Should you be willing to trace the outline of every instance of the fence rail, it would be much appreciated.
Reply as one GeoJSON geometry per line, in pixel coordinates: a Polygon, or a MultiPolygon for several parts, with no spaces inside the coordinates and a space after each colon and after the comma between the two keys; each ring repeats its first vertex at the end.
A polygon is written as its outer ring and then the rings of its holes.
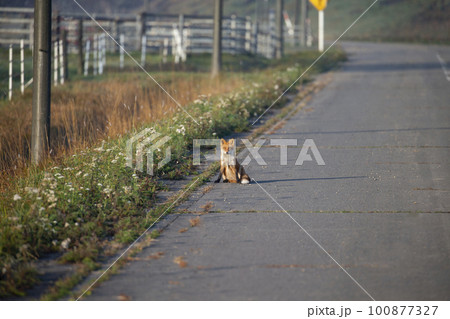
{"type": "MultiPolygon", "coordinates": [[[[168,52],[176,52],[174,30],[178,30],[183,46],[187,53],[212,53],[213,31],[213,16],[204,16],[142,13],[137,15],[121,15],[117,16],[99,15],[93,15],[96,22],[85,15],[55,12],[53,16],[52,31],[52,37],[54,41],[61,38],[62,29],[67,31],[67,43],[69,52],[77,52],[80,48],[79,38],[83,39],[82,48],[85,49],[87,39],[93,41],[96,35],[101,32],[98,23],[118,42],[122,33],[124,37],[124,47],[129,51],[140,50],[144,44],[147,52],[163,52],[169,46],[168,52]],[[78,27],[82,22],[82,29],[78,27]],[[78,34],[81,29],[82,35],[78,34]]],[[[269,58],[274,57],[275,35],[275,24],[273,12],[271,13],[267,23],[258,25],[248,17],[229,16],[223,18],[223,52],[235,54],[242,53],[251,53],[263,55],[269,58]]],[[[8,46],[12,44],[18,44],[23,40],[24,44],[31,48],[33,43],[33,8],[20,8],[0,7],[0,46],[8,46]]],[[[107,37],[105,41],[106,52],[118,52],[118,47],[111,38],[107,37]]],[[[286,31],[285,36],[285,42],[289,43],[295,41],[294,37],[286,31]]]]}

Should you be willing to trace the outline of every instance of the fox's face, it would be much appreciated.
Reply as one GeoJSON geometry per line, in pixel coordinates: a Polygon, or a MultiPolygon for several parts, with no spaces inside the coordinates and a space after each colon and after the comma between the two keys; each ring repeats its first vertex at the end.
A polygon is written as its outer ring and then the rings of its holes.
{"type": "Polygon", "coordinates": [[[221,139],[221,153],[222,157],[226,155],[228,156],[236,154],[235,153],[235,141],[234,139],[230,139],[227,143],[227,141],[223,139],[221,139]]]}

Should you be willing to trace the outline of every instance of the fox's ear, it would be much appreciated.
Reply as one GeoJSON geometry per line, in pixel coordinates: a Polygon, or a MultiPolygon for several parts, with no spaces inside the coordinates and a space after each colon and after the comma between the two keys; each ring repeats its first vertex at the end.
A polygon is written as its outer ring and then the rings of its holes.
{"type": "Polygon", "coordinates": [[[230,139],[229,142],[232,146],[233,145],[235,144],[235,139],[230,139]]]}
{"type": "Polygon", "coordinates": [[[226,142],[222,137],[221,140],[221,144],[225,144],[226,142]]]}

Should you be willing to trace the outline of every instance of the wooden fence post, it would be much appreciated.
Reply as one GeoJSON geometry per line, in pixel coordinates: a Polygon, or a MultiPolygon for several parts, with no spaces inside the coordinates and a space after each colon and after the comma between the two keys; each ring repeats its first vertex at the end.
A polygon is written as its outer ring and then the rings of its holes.
{"type": "Polygon", "coordinates": [[[145,67],[146,59],[146,53],[147,39],[145,33],[142,37],[141,50],[141,66],[145,67]]]}
{"type": "Polygon", "coordinates": [[[252,49],[252,53],[254,54],[258,54],[258,31],[259,33],[258,26],[258,22],[256,21],[253,26],[253,36],[252,49]]]}
{"type": "Polygon", "coordinates": [[[61,29],[60,28],[61,21],[61,17],[59,13],[59,11],[55,11],[55,28],[56,39],[61,39],[60,36],[61,29]]]}
{"type": "Polygon", "coordinates": [[[184,16],[185,15],[181,14],[179,16],[179,31],[181,43],[181,45],[184,49],[185,38],[184,37],[184,16]]]}
{"type": "Polygon", "coordinates": [[[62,56],[63,78],[63,82],[68,80],[69,79],[68,68],[68,50],[67,33],[68,33],[66,29],[63,29],[62,32],[62,42],[61,40],[62,46],[62,56]]]}
{"type": "Polygon", "coordinates": [[[237,48],[237,44],[236,37],[237,39],[236,26],[237,28],[236,19],[236,15],[232,15],[231,18],[230,26],[231,30],[231,42],[232,54],[236,54],[237,48]]]}
{"type": "Polygon", "coordinates": [[[168,50],[169,44],[169,40],[168,38],[164,38],[163,44],[162,61],[165,64],[167,62],[168,50]]]}
{"type": "Polygon", "coordinates": [[[89,67],[89,61],[90,51],[91,41],[89,40],[87,40],[86,43],[85,57],[84,66],[84,76],[86,76],[88,75],[89,67]]]}
{"type": "Polygon", "coordinates": [[[301,0],[300,19],[299,23],[300,27],[300,45],[304,47],[306,45],[307,31],[306,21],[308,13],[308,5],[307,0],[301,0]]]}
{"type": "Polygon", "coordinates": [[[79,75],[83,74],[84,65],[83,56],[83,19],[81,18],[79,19],[78,20],[78,35],[77,39],[78,45],[78,57],[77,72],[79,75]]]}
{"type": "MultiPolygon", "coordinates": [[[[115,41],[119,41],[119,20],[120,19],[116,18],[112,21],[112,35],[115,40],[115,41]]],[[[114,42],[113,48],[113,52],[118,52],[120,49],[114,42]]]]}
{"type": "Polygon", "coordinates": [[[103,51],[102,44],[103,46],[102,39],[103,34],[98,34],[97,37],[97,57],[98,73],[100,76],[103,72],[103,57],[102,55],[103,51]]]}
{"type": "Polygon", "coordinates": [[[24,41],[22,38],[20,41],[20,75],[21,93],[23,96],[25,87],[24,68],[24,41]]]}
{"type": "Polygon", "coordinates": [[[103,74],[106,60],[105,58],[106,52],[106,38],[104,33],[102,33],[100,39],[101,44],[100,48],[101,52],[101,74],[103,74]]]}
{"type": "Polygon", "coordinates": [[[145,32],[145,14],[146,13],[142,12],[138,14],[136,18],[136,34],[137,38],[136,45],[136,50],[140,51],[141,49],[142,42],[142,38],[145,32]]]}
{"type": "Polygon", "coordinates": [[[120,34],[120,47],[121,45],[120,52],[120,69],[123,69],[124,67],[124,35],[122,34],[120,34]]]}
{"type": "Polygon", "coordinates": [[[274,46],[276,34],[275,33],[275,27],[276,29],[275,22],[275,15],[272,9],[269,13],[269,31],[267,35],[267,58],[271,58],[270,59],[275,57],[275,44],[274,46]]]}
{"type": "Polygon", "coordinates": [[[13,46],[14,45],[10,44],[9,49],[9,86],[8,95],[8,99],[11,100],[12,98],[13,74],[13,46]]]}
{"type": "Polygon", "coordinates": [[[30,22],[29,27],[29,47],[32,53],[33,51],[34,53],[33,49],[34,50],[33,40],[34,36],[34,22],[30,22]]]}
{"type": "Polygon", "coordinates": [[[63,44],[63,40],[58,40],[60,41],[57,41],[59,45],[59,53],[58,51],[59,58],[59,62],[60,74],[59,76],[61,86],[63,84],[64,84],[65,79],[64,66],[64,59],[63,44]]]}
{"type": "Polygon", "coordinates": [[[282,0],[277,0],[276,17],[276,58],[280,60],[283,56],[284,52],[283,48],[284,46],[283,35],[284,37],[283,30],[283,17],[284,1],[282,0]]]}
{"type": "Polygon", "coordinates": [[[55,40],[57,41],[54,41],[54,66],[53,64],[54,70],[54,86],[57,86],[59,81],[58,75],[58,71],[59,53],[59,45],[58,47],[59,41],[55,40]]]}
{"type": "Polygon", "coordinates": [[[97,75],[98,73],[98,34],[94,34],[93,39],[93,44],[92,48],[93,54],[93,75],[97,75]]]}
{"type": "Polygon", "coordinates": [[[222,43],[222,24],[223,0],[215,0],[214,19],[213,43],[212,67],[211,75],[213,78],[219,75],[221,69],[222,43]]]}
{"type": "Polygon", "coordinates": [[[245,50],[248,54],[249,53],[252,51],[251,39],[252,41],[252,27],[251,18],[248,16],[246,16],[245,29],[245,50]]]}

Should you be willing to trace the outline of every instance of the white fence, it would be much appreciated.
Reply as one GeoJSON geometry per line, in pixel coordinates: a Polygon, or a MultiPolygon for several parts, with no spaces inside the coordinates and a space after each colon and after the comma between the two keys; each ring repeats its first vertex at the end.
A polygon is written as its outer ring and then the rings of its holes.
{"type": "MultiPolygon", "coordinates": [[[[187,54],[211,53],[213,44],[213,16],[165,15],[142,13],[136,16],[124,15],[114,16],[94,15],[95,21],[85,15],[75,14],[62,14],[54,13],[52,19],[52,68],[54,85],[63,84],[67,74],[67,53],[83,53],[79,69],[86,76],[90,71],[95,75],[103,73],[107,52],[120,52],[119,68],[124,68],[124,53],[117,44],[119,43],[127,51],[141,51],[140,64],[145,65],[146,53],[160,53],[163,63],[167,62],[169,54],[173,56],[175,63],[186,60],[187,54]],[[109,34],[104,34],[103,29],[109,34]]],[[[0,7],[0,46],[9,47],[9,77],[0,82],[8,82],[7,96],[11,99],[14,84],[20,75],[20,87],[22,94],[25,88],[32,83],[32,78],[25,84],[24,73],[24,60],[23,53],[25,48],[33,49],[34,15],[34,8],[16,8],[0,7]],[[21,49],[20,73],[14,73],[12,55],[17,49],[21,49]]],[[[270,12],[266,23],[257,24],[248,17],[229,16],[222,19],[222,52],[233,54],[256,54],[271,58],[275,56],[276,37],[274,12],[270,12]]],[[[298,26],[294,26],[287,20],[283,42],[293,44],[295,40],[294,36],[298,31],[298,26]]]]}
{"type": "MultiPolygon", "coordinates": [[[[102,31],[97,24],[98,23],[119,43],[120,33],[124,35],[124,47],[129,51],[141,50],[144,44],[147,52],[157,52],[161,53],[167,50],[176,54],[177,41],[174,30],[178,30],[182,45],[187,54],[194,53],[212,53],[213,27],[213,16],[171,15],[163,15],[148,13],[142,13],[136,16],[124,15],[114,16],[94,15],[95,22],[85,15],[75,14],[60,14],[54,13],[52,26],[53,40],[59,39],[61,30],[67,30],[68,52],[77,52],[80,46],[79,39],[83,39],[83,48],[86,44],[86,40],[93,40],[96,34],[102,31]],[[78,26],[82,22],[82,29],[78,26]]],[[[259,25],[247,17],[240,17],[234,16],[224,17],[222,26],[223,34],[222,44],[223,52],[234,54],[251,53],[264,55],[269,58],[274,57],[274,49],[276,40],[274,15],[272,11],[267,22],[259,25]]],[[[0,7],[0,45],[19,44],[22,39],[26,46],[32,47],[33,35],[33,8],[14,8],[0,7]]],[[[106,37],[105,48],[107,52],[118,52],[119,48],[110,37],[106,37]]],[[[284,42],[293,42],[294,38],[286,27],[284,42]]]]}

